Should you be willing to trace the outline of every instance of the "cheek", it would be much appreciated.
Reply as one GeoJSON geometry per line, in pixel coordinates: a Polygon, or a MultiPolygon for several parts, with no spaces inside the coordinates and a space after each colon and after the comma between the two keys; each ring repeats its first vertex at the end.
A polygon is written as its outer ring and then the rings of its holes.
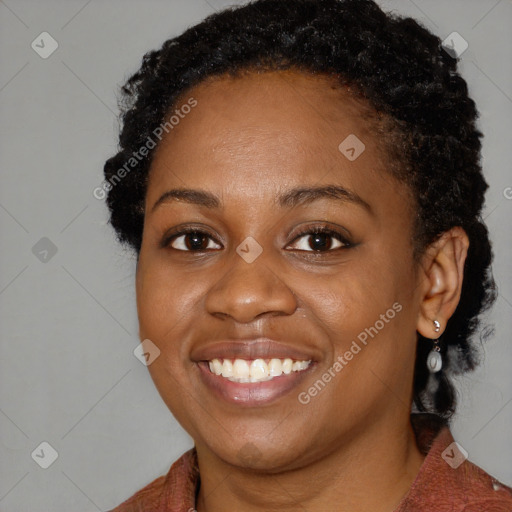
{"type": "Polygon", "coordinates": [[[193,428],[188,413],[190,405],[187,401],[198,402],[201,398],[194,395],[189,383],[192,364],[189,360],[187,351],[189,336],[193,334],[194,320],[197,320],[197,302],[201,300],[201,288],[199,284],[194,285],[193,276],[183,277],[183,272],[176,277],[176,271],[171,271],[168,265],[162,265],[157,258],[151,258],[141,253],[137,270],[136,284],[137,307],[139,322],[139,332],[141,340],[150,339],[160,350],[159,356],[148,366],[148,370],[159,394],[178,420],[187,431],[192,432],[193,428]]]}
{"type": "Polygon", "coordinates": [[[353,261],[351,265],[340,267],[334,274],[312,280],[311,276],[303,275],[297,279],[294,291],[301,300],[305,311],[314,315],[315,321],[328,331],[331,338],[335,340],[342,340],[354,336],[376,322],[398,299],[402,286],[400,277],[391,272],[386,272],[379,267],[353,261]]]}
{"type": "MultiPolygon", "coordinates": [[[[375,374],[390,375],[399,367],[410,367],[414,358],[415,342],[415,328],[414,311],[411,307],[410,289],[414,286],[413,276],[403,264],[375,257],[351,261],[351,265],[341,266],[334,275],[314,280],[314,287],[306,275],[297,281],[296,293],[303,303],[304,310],[328,341],[328,365],[332,365],[340,355],[343,359],[343,371],[336,374],[342,377],[335,380],[344,388],[360,390],[368,388],[370,380],[375,380],[375,374]]],[[[356,397],[361,393],[355,392],[350,395],[356,397]]]]}
{"type": "Polygon", "coordinates": [[[172,271],[169,265],[162,264],[158,259],[147,259],[143,261],[141,257],[137,274],[137,307],[141,332],[141,336],[151,337],[164,342],[175,333],[180,331],[189,321],[189,317],[196,312],[197,304],[201,299],[204,289],[200,280],[194,279],[194,275],[181,272],[172,271]]]}

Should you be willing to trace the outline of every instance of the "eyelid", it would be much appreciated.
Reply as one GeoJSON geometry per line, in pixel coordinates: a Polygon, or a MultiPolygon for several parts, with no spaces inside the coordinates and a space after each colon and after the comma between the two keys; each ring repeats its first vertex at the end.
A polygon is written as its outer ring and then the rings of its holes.
{"type": "MultiPolygon", "coordinates": [[[[162,238],[160,243],[160,247],[163,248],[168,247],[175,238],[192,233],[195,233],[203,235],[209,238],[219,245],[223,245],[212,234],[212,233],[205,228],[192,225],[181,225],[167,231],[162,238]]],[[[186,251],[178,249],[174,249],[183,252],[202,252],[200,251],[186,251]]]]}
{"type": "MultiPolygon", "coordinates": [[[[319,254],[333,252],[340,249],[351,247],[354,245],[349,238],[348,234],[342,233],[347,230],[341,227],[334,228],[327,224],[323,223],[315,225],[309,225],[298,230],[293,239],[286,247],[303,237],[319,233],[323,233],[328,235],[340,242],[343,246],[332,249],[328,249],[324,251],[320,251],[299,249],[293,249],[303,252],[310,252],[315,254],[319,254]]],[[[191,233],[203,235],[211,240],[215,243],[222,246],[222,244],[205,228],[192,225],[183,225],[170,229],[164,236],[160,244],[162,248],[168,247],[174,239],[191,233]]],[[[206,252],[219,249],[205,249],[193,251],[171,248],[181,252],[191,252],[195,253],[206,252]]]]}
{"type": "Polygon", "coordinates": [[[330,249],[323,251],[316,251],[312,250],[308,251],[301,249],[294,249],[303,252],[310,252],[315,254],[319,254],[333,252],[339,249],[347,248],[353,246],[353,243],[350,241],[349,236],[342,232],[347,231],[341,227],[337,229],[323,223],[318,225],[308,226],[299,230],[295,235],[292,241],[289,245],[295,242],[299,239],[305,236],[310,236],[317,233],[322,233],[330,236],[340,242],[342,246],[334,249],[330,249]]]}

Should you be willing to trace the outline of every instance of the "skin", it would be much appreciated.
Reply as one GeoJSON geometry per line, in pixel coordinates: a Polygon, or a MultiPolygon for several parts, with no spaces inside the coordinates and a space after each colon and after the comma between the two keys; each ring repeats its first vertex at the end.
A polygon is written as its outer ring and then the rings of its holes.
{"type": "Polygon", "coordinates": [[[324,78],[289,70],[207,80],[186,93],[197,100],[197,106],[162,140],[155,153],[148,184],[143,239],[137,270],[136,287],[141,339],[151,338],[162,354],[148,367],[159,393],[178,421],[195,441],[202,481],[196,507],[199,512],[234,510],[255,511],[392,511],[410,487],[424,459],[416,445],[409,418],[417,331],[430,339],[441,335],[459,300],[468,241],[463,229],[453,228],[426,250],[418,264],[413,258],[412,235],[413,201],[408,189],[389,174],[379,142],[370,129],[366,105],[324,78]],[[314,353],[318,362],[303,385],[268,405],[249,408],[227,403],[213,395],[201,380],[190,353],[214,340],[266,336],[314,353]],[[377,321],[396,302],[403,308],[307,405],[297,400],[298,392],[305,391],[347,351],[358,335],[377,321]],[[294,187],[328,185],[339,185],[363,198],[371,210],[351,201],[325,197],[290,208],[278,206],[275,197],[294,187]],[[348,230],[350,246],[330,238],[331,250],[312,251],[310,234],[297,237],[298,228],[320,225],[348,230]],[[164,248],[161,243],[170,229],[187,223],[208,232],[202,253],[182,250],[187,237],[178,237],[164,248]],[[216,195],[222,203],[221,209],[170,199],[154,206],[166,191],[176,188],[200,189],[216,195]],[[351,162],[337,148],[350,133],[364,142],[365,152],[351,162]],[[254,262],[248,264],[235,250],[250,235],[264,250],[254,262]],[[433,320],[438,319],[442,330],[435,334],[433,320]]]}

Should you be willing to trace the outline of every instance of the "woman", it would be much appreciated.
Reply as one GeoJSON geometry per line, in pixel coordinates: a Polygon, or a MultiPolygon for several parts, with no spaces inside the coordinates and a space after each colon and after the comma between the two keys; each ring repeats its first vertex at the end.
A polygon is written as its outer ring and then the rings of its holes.
{"type": "Polygon", "coordinates": [[[141,69],[124,85],[125,107],[119,153],[105,163],[111,221],[120,239],[138,253],[136,288],[142,352],[160,395],[196,445],[173,464],[169,471],[116,508],[116,512],[141,510],[164,511],[397,511],[512,511],[512,491],[466,459],[464,448],[454,442],[448,426],[456,405],[450,375],[471,370],[476,364],[470,337],[477,330],[479,314],[492,303],[495,293],[490,267],[492,256],[487,230],[480,218],[486,187],[479,162],[481,133],[476,128],[477,111],[456,68],[456,60],[441,47],[439,39],[411,19],[384,13],[370,0],[261,0],[213,15],[145,56],[141,69]]]}

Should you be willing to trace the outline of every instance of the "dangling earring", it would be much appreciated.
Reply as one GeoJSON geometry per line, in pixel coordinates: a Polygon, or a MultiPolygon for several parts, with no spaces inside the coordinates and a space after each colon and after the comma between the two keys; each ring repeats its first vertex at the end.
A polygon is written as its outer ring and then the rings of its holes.
{"type": "MultiPolygon", "coordinates": [[[[440,353],[439,338],[433,340],[434,345],[432,349],[429,353],[427,359],[427,367],[430,373],[436,373],[441,370],[442,366],[442,357],[440,353]]],[[[434,320],[435,332],[440,332],[440,323],[436,320],[434,320]]]]}

